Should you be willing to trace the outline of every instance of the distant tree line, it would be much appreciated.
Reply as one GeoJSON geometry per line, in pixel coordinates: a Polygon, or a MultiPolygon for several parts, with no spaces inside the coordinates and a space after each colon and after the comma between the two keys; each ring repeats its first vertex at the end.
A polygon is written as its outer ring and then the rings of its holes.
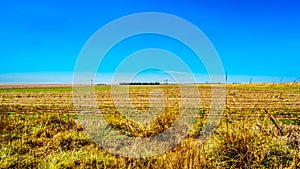
{"type": "Polygon", "coordinates": [[[126,82],[118,83],[121,85],[160,85],[160,83],[158,82],[128,82],[130,83],[126,82]]]}

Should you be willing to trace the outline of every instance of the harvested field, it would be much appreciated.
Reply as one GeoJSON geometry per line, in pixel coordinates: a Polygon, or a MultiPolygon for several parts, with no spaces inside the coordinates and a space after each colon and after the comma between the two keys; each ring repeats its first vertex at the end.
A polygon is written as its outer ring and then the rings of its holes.
{"type": "MultiPolygon", "coordinates": [[[[74,110],[72,90],[70,85],[0,85],[0,141],[0,168],[218,168],[283,168],[288,167],[295,168],[300,167],[300,84],[293,83],[291,84],[241,84],[227,85],[226,100],[226,106],[219,125],[212,136],[203,144],[199,143],[200,132],[210,108],[211,94],[211,87],[207,84],[198,85],[200,98],[197,121],[187,136],[177,145],[165,153],[143,159],[127,158],[111,153],[100,147],[91,139],[78,122],[78,116],[74,110]]],[[[107,117],[107,121],[114,129],[119,130],[122,134],[134,137],[149,137],[162,132],[171,127],[178,114],[177,106],[181,104],[180,93],[176,85],[158,85],[156,86],[130,86],[129,95],[131,104],[143,115],[150,107],[149,97],[152,90],[157,89],[163,91],[167,106],[159,117],[146,124],[131,121],[122,117],[116,108],[111,95],[111,86],[96,86],[95,88],[99,110],[107,117]]]]}

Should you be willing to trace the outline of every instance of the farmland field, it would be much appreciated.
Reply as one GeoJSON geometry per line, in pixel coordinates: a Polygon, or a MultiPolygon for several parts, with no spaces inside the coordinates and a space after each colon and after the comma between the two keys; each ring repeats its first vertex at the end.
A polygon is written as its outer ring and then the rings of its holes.
{"type": "MultiPolygon", "coordinates": [[[[10,86],[0,85],[0,168],[289,168],[300,168],[300,83],[291,83],[289,84],[226,84],[226,105],[220,123],[212,136],[204,143],[199,143],[200,132],[209,111],[211,98],[211,88],[209,84],[202,84],[198,85],[200,99],[197,120],[188,135],[178,144],[166,153],[146,158],[128,158],[113,154],[98,146],[89,136],[78,122],[78,117],[74,109],[72,90],[72,86],[10,86]]],[[[178,114],[178,104],[180,107],[180,91],[176,85],[159,85],[155,86],[130,86],[129,95],[131,102],[142,114],[150,108],[149,96],[154,88],[163,91],[167,106],[159,117],[148,123],[141,123],[126,119],[117,110],[112,99],[110,86],[95,86],[96,98],[100,112],[104,114],[108,123],[115,129],[126,135],[134,137],[149,137],[162,132],[171,127],[178,114]]]]}

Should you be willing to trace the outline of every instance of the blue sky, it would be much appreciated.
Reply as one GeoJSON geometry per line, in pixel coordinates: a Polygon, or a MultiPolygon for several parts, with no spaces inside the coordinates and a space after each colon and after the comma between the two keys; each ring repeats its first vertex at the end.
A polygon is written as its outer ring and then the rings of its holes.
{"type": "MultiPolygon", "coordinates": [[[[292,0],[262,0],[258,1],[242,0],[223,0],[199,1],[193,0],[187,1],[133,0],[125,1],[121,0],[101,1],[61,1],[57,0],[47,1],[25,1],[4,0],[0,1],[0,16],[1,20],[0,42],[1,48],[0,55],[1,59],[0,66],[0,83],[71,83],[73,70],[78,56],[85,42],[100,28],[106,24],[120,17],[139,12],[161,12],[176,15],[187,20],[195,25],[204,32],[213,44],[219,55],[225,69],[228,73],[229,82],[247,82],[252,77],[254,82],[268,82],[293,81],[300,76],[299,64],[300,60],[300,1],[292,0]]],[[[108,64],[98,70],[106,75],[99,75],[97,81],[106,82],[111,78],[109,74],[114,70],[116,64],[121,60],[116,57],[106,58],[108,64]]],[[[199,75],[199,82],[209,81],[204,77],[206,72],[201,70],[193,72],[199,75]]],[[[156,43],[155,37],[149,37],[149,43],[144,47],[148,47],[156,43]]],[[[153,81],[162,81],[164,77],[153,79],[153,81]]],[[[156,46],[168,49],[168,46],[158,45],[156,46]]],[[[185,61],[190,62],[186,56],[182,56],[185,61]]],[[[120,48],[119,53],[125,52],[120,48]]]]}

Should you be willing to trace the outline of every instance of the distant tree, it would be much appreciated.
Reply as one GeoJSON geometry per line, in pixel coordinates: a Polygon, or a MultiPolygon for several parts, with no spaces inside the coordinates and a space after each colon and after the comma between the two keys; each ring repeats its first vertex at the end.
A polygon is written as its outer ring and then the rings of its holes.
{"type": "Polygon", "coordinates": [[[160,83],[158,82],[122,82],[118,84],[122,85],[160,85],[160,83]]]}

